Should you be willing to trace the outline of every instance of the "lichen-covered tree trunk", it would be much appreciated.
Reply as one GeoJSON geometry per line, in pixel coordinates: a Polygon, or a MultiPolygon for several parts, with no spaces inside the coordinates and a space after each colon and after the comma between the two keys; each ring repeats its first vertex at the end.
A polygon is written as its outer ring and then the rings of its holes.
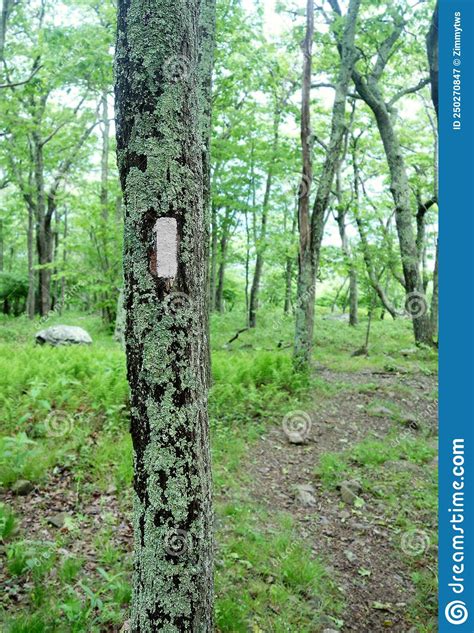
{"type": "Polygon", "coordinates": [[[213,630],[212,531],[211,483],[207,404],[209,368],[207,261],[208,230],[206,145],[202,143],[206,132],[203,98],[203,68],[211,69],[211,62],[204,64],[201,55],[212,55],[212,46],[204,46],[203,38],[213,38],[213,2],[196,0],[119,0],[116,60],[117,154],[125,207],[124,258],[127,372],[131,393],[131,429],[134,451],[134,572],[131,623],[131,632],[209,633],[213,630]],[[203,31],[204,12],[211,21],[208,32],[203,31]]]}

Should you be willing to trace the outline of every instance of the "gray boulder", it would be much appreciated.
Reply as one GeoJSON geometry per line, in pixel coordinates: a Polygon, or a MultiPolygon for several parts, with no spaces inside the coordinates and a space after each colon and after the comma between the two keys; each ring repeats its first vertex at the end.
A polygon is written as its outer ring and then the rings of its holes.
{"type": "Polygon", "coordinates": [[[73,344],[91,344],[92,340],[89,334],[83,329],[77,326],[58,325],[56,326],[52,326],[37,333],[35,337],[37,343],[42,345],[46,343],[55,346],[73,344]]]}

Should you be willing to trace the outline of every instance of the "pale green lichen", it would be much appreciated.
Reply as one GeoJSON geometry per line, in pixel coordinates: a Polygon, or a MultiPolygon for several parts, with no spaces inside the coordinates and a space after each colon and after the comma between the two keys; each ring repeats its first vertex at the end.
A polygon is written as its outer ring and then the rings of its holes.
{"type": "Polygon", "coordinates": [[[124,251],[127,358],[132,391],[131,414],[135,453],[135,489],[134,502],[135,566],[131,622],[132,632],[210,632],[212,628],[212,526],[209,446],[206,405],[208,346],[206,306],[206,210],[203,202],[202,149],[202,118],[199,102],[197,21],[201,4],[198,0],[174,1],[155,0],[145,4],[138,0],[122,1],[119,6],[119,30],[116,64],[118,94],[118,157],[126,206],[124,251]],[[153,226],[157,217],[177,217],[179,229],[179,274],[170,287],[153,275],[153,226]],[[188,58],[190,65],[183,80],[174,81],[163,77],[163,70],[172,56],[188,58]],[[190,301],[170,311],[166,309],[166,298],[175,290],[189,295],[190,301]],[[186,547],[177,555],[169,551],[168,541],[172,535],[186,534],[186,547]]]}

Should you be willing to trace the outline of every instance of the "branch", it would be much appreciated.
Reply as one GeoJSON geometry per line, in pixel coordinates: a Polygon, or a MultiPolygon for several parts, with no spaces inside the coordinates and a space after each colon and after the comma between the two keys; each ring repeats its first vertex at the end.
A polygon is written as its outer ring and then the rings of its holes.
{"type": "Polygon", "coordinates": [[[340,16],[342,16],[342,12],[338,2],[338,0],[328,0],[329,3],[332,9],[340,16]]]}
{"type": "Polygon", "coordinates": [[[430,83],[430,78],[428,77],[420,80],[418,84],[412,87],[404,89],[395,94],[390,100],[387,104],[389,108],[401,98],[406,95],[414,93],[421,89],[425,86],[430,83]]]}
{"type": "Polygon", "coordinates": [[[86,129],[75,146],[68,159],[64,161],[60,167],[47,196],[48,200],[48,211],[45,219],[51,219],[54,209],[54,204],[57,192],[60,185],[65,176],[71,167],[78,152],[89,137],[94,129],[99,124],[99,120],[96,120],[90,127],[86,129]]]}
{"type": "Polygon", "coordinates": [[[17,82],[11,82],[4,84],[0,84],[0,89],[11,88],[15,88],[15,87],[27,84],[37,73],[42,67],[43,66],[37,66],[26,80],[21,81],[17,82]]]}
{"type": "Polygon", "coordinates": [[[378,50],[378,55],[373,69],[370,75],[370,79],[376,82],[379,80],[393,52],[393,48],[404,28],[405,22],[402,21],[394,25],[394,28],[390,35],[383,41],[378,50]]]}
{"type": "Polygon", "coordinates": [[[315,83],[311,84],[311,88],[313,89],[318,88],[331,88],[335,90],[336,90],[336,86],[334,84],[330,83],[326,83],[322,82],[324,83],[315,83]]]}

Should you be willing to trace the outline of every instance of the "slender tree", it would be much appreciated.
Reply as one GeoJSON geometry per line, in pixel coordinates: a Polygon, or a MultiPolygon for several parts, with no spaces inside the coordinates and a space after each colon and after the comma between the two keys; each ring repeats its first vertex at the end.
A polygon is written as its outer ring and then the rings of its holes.
{"type": "Polygon", "coordinates": [[[134,573],[131,624],[132,632],[212,632],[212,534],[211,487],[207,403],[209,364],[207,321],[208,302],[207,271],[208,213],[206,207],[207,190],[206,161],[208,127],[205,123],[204,93],[210,88],[210,77],[204,78],[201,73],[211,73],[211,60],[202,61],[201,56],[212,56],[214,4],[212,0],[119,0],[116,58],[117,155],[125,206],[124,252],[127,372],[131,393],[131,429],[134,451],[134,573]]]}
{"type": "MultiPolygon", "coordinates": [[[[378,46],[375,60],[369,70],[363,73],[354,67],[352,71],[352,77],[358,93],[373,113],[383,144],[391,179],[391,191],[395,205],[395,216],[404,276],[406,293],[406,308],[412,319],[415,339],[417,343],[432,344],[432,329],[420,271],[416,239],[413,228],[409,181],[398,135],[394,123],[393,111],[395,103],[405,95],[415,92],[428,83],[428,79],[422,79],[417,85],[400,90],[388,101],[384,96],[381,85],[381,79],[405,26],[405,20],[397,13],[395,13],[389,34],[378,46]]],[[[341,13],[337,0],[330,0],[335,10],[341,13]]],[[[353,51],[356,55],[356,46],[352,43],[353,51]]]]}
{"type": "Polygon", "coordinates": [[[311,84],[311,51],[312,33],[314,29],[313,2],[307,1],[307,31],[304,47],[303,96],[302,109],[301,137],[303,152],[303,187],[308,191],[301,196],[299,214],[300,244],[299,269],[297,296],[294,355],[296,367],[304,368],[308,366],[313,346],[315,285],[319,262],[326,215],[335,174],[342,150],[343,139],[346,128],[345,115],[347,94],[351,77],[357,57],[354,47],[355,32],[360,0],[350,0],[341,35],[337,40],[341,58],[335,90],[330,137],[311,215],[309,211],[309,197],[312,180],[312,166],[308,160],[311,150],[311,130],[309,118],[309,100],[311,84]]]}

